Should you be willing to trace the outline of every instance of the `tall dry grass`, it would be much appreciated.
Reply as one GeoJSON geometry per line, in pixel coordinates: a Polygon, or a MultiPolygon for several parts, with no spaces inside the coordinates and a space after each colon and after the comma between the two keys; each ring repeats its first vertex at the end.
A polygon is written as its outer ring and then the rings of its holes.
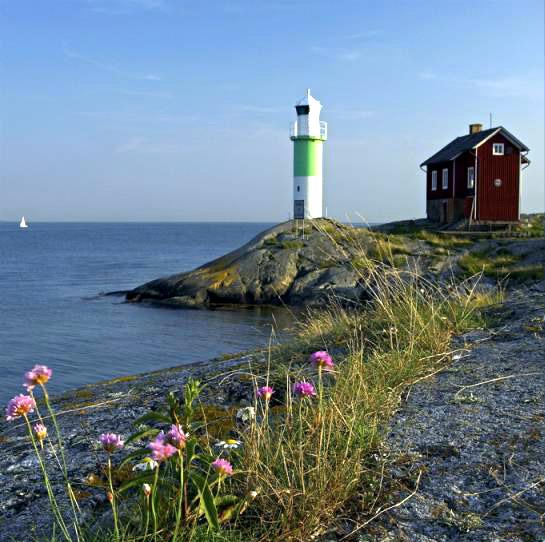
{"type": "MultiPolygon", "coordinates": [[[[450,342],[453,334],[486,325],[481,309],[502,300],[502,291],[481,292],[475,278],[462,283],[434,284],[423,278],[407,256],[402,267],[391,266],[403,255],[401,249],[382,241],[369,251],[369,236],[356,232],[344,261],[350,261],[368,295],[367,300],[347,307],[343,300],[332,297],[324,307],[310,311],[300,323],[296,336],[289,342],[269,350],[268,363],[252,369],[253,386],[273,385],[276,391],[273,402],[255,399],[256,418],[235,437],[243,441],[229,488],[238,499],[253,496],[243,514],[236,514],[218,530],[211,530],[203,521],[174,535],[168,528],[152,534],[156,540],[174,542],[193,540],[200,542],[308,540],[322,532],[350,505],[362,516],[371,515],[380,501],[380,479],[386,466],[377,463],[388,421],[399,406],[403,391],[416,381],[439,370],[451,360],[450,342]],[[315,350],[328,350],[334,357],[336,365],[333,373],[318,371],[308,364],[308,355],[315,350]],[[313,381],[318,391],[315,398],[295,399],[291,391],[294,381],[313,381]],[[353,246],[359,246],[357,257],[353,257],[353,246]]],[[[95,529],[81,538],[87,542],[132,542],[150,539],[133,528],[119,533],[95,529]]],[[[329,227],[322,232],[342,251],[351,230],[344,227],[341,232],[329,227]]],[[[171,517],[174,512],[172,499],[159,502],[158,516],[171,517]]],[[[210,437],[206,430],[202,438],[208,442],[210,437]]]]}
{"type": "MultiPolygon", "coordinates": [[[[264,423],[256,423],[244,438],[244,465],[246,489],[259,492],[250,512],[252,519],[259,526],[256,540],[308,540],[325,529],[350,500],[359,499],[361,514],[371,513],[363,504],[375,500],[378,473],[373,471],[371,459],[378,449],[388,420],[398,406],[403,390],[417,380],[436,371],[450,360],[450,340],[453,334],[484,325],[481,307],[501,301],[501,292],[479,293],[476,280],[464,284],[436,285],[425,280],[414,270],[401,270],[384,264],[382,257],[355,268],[369,292],[369,301],[359,307],[345,308],[334,298],[324,310],[309,313],[295,342],[272,353],[269,368],[265,375],[256,375],[255,387],[266,381],[283,387],[284,406],[271,409],[268,403],[255,402],[264,423]],[[293,381],[302,379],[311,380],[320,387],[320,377],[304,360],[314,348],[337,352],[335,373],[323,375],[323,395],[315,400],[293,400],[291,392],[293,381]]],[[[357,260],[369,259],[363,251],[357,260]]]]}

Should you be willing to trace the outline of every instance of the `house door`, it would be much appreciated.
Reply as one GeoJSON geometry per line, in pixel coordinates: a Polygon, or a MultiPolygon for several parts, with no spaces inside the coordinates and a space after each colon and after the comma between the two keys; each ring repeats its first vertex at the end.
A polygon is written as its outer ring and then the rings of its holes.
{"type": "Polygon", "coordinates": [[[447,223],[448,221],[448,201],[443,201],[441,207],[441,211],[440,222],[443,223],[447,223]]]}

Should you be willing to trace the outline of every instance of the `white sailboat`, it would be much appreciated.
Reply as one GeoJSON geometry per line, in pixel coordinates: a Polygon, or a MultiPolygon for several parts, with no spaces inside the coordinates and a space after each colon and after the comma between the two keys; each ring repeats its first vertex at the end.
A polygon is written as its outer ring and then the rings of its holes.
{"type": "Polygon", "coordinates": [[[25,220],[25,218],[23,215],[20,222],[20,228],[28,228],[28,226],[25,220]]]}

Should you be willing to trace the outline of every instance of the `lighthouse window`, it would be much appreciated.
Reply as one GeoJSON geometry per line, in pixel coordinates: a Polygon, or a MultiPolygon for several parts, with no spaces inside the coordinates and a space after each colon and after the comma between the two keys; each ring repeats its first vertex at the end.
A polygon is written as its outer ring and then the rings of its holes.
{"type": "Polygon", "coordinates": [[[298,184],[297,188],[297,192],[300,192],[300,187],[298,184]]]}

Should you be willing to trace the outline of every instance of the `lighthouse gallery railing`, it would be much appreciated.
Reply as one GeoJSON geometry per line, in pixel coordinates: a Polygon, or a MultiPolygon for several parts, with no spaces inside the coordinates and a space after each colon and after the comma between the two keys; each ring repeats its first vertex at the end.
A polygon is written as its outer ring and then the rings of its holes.
{"type": "MultiPolygon", "coordinates": [[[[297,121],[294,121],[290,123],[290,137],[296,137],[299,135],[298,132],[298,125],[297,121]]],[[[320,121],[320,137],[324,139],[327,139],[327,122],[324,121],[320,121]]]]}

